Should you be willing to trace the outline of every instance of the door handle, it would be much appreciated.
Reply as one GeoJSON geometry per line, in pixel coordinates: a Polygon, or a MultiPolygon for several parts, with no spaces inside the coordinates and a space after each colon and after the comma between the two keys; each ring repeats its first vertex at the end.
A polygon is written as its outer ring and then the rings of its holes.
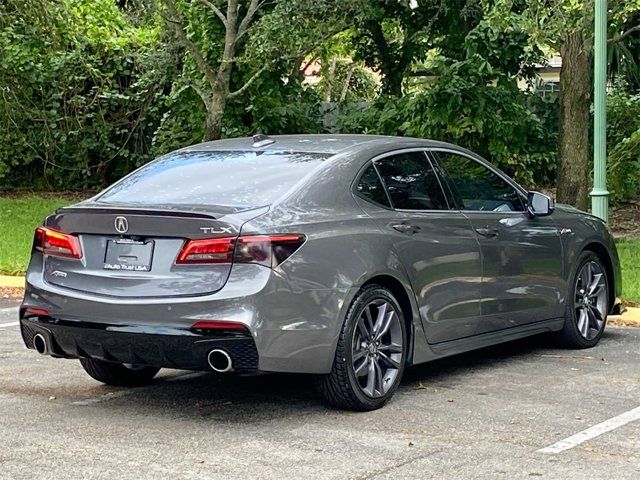
{"type": "Polygon", "coordinates": [[[496,228],[489,228],[487,225],[486,227],[476,228],[475,230],[478,234],[486,237],[491,238],[498,236],[499,232],[500,231],[496,228]]]}
{"type": "Polygon", "coordinates": [[[394,229],[399,232],[407,234],[412,234],[416,233],[420,230],[419,226],[406,223],[402,223],[398,224],[394,224],[390,226],[394,229]]]}

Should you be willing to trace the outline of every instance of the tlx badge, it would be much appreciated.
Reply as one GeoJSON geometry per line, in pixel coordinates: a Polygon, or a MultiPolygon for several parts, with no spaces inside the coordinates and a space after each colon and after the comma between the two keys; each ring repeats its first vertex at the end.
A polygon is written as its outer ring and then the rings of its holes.
{"type": "Polygon", "coordinates": [[[218,228],[210,227],[200,227],[200,229],[203,233],[208,234],[234,234],[233,227],[222,227],[218,228]]]}

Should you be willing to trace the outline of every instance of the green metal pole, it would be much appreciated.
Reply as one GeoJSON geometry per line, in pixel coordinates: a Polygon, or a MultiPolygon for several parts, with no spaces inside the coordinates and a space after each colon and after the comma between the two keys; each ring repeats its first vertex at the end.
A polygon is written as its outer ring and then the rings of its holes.
{"type": "Polygon", "coordinates": [[[594,70],[594,174],[593,189],[590,194],[592,198],[592,213],[607,222],[608,218],[608,197],[609,193],[606,188],[606,76],[607,54],[607,0],[595,0],[595,27],[594,70]]]}

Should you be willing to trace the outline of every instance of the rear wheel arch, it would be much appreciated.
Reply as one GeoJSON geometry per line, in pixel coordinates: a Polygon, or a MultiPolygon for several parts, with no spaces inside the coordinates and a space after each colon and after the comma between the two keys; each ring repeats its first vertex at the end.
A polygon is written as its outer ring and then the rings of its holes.
{"type": "Polygon", "coordinates": [[[413,323],[414,317],[414,309],[409,294],[401,281],[391,275],[385,274],[381,274],[371,278],[364,283],[361,288],[364,288],[371,285],[378,285],[385,288],[391,292],[400,305],[406,325],[407,339],[407,343],[409,350],[407,357],[407,362],[411,362],[412,358],[413,345],[415,332],[413,323]]]}
{"type": "Polygon", "coordinates": [[[599,257],[604,267],[606,272],[608,283],[608,299],[609,311],[614,307],[616,294],[615,295],[616,289],[615,284],[617,280],[613,267],[611,257],[607,249],[602,243],[596,242],[591,242],[584,247],[581,251],[590,251],[599,257]]]}

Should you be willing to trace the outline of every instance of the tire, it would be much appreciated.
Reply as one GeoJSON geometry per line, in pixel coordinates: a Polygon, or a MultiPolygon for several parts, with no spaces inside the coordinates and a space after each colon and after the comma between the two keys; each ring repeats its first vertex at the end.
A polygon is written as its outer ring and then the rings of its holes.
{"type": "Polygon", "coordinates": [[[362,289],[353,300],[345,318],[339,337],[334,360],[331,372],[318,378],[318,389],[328,404],[338,408],[359,411],[370,411],[382,407],[394,394],[400,383],[406,362],[408,347],[406,321],[399,304],[390,291],[378,285],[371,285],[362,289]]]}
{"type": "Polygon", "coordinates": [[[119,363],[107,362],[102,360],[81,358],[80,363],[89,376],[102,383],[113,386],[138,386],[148,384],[158,372],[160,368],[150,367],[131,368],[119,363]]]}
{"type": "Polygon", "coordinates": [[[594,347],[599,341],[605,329],[607,316],[610,309],[609,302],[609,280],[601,259],[591,251],[584,251],[578,258],[577,267],[571,278],[566,303],[564,328],[557,334],[561,344],[568,348],[582,349],[594,347]],[[589,265],[591,269],[591,285],[585,290],[585,284],[588,280],[586,271],[589,265]],[[594,293],[588,293],[595,284],[594,293]],[[586,301],[582,291],[587,294],[588,299],[586,301]]]}

